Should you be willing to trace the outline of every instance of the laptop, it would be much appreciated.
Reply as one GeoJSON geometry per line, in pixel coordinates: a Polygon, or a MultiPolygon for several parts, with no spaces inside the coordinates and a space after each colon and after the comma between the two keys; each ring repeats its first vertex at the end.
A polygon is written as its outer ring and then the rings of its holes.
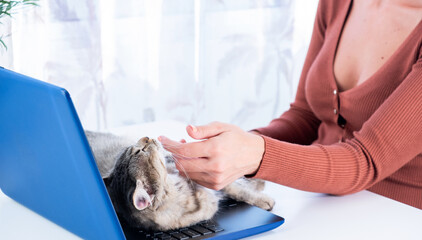
{"type": "Polygon", "coordinates": [[[245,203],[228,200],[222,203],[221,209],[214,218],[191,227],[167,232],[152,232],[144,231],[141,225],[139,229],[129,228],[123,221],[119,221],[98,169],[83,129],[69,94],[65,89],[1,68],[0,73],[0,188],[7,195],[16,201],[80,237],[84,239],[202,239],[238,239],[273,229],[284,223],[284,218],[245,203]]]}

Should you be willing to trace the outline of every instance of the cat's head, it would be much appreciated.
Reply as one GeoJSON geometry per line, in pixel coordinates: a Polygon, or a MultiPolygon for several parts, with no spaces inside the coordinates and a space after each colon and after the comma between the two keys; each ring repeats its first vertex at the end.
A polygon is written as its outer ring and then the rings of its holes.
{"type": "Polygon", "coordinates": [[[164,197],[166,190],[167,173],[165,165],[165,161],[163,155],[163,149],[160,143],[155,140],[144,137],[139,140],[136,144],[125,149],[118,158],[113,171],[105,180],[109,193],[117,212],[129,218],[140,211],[149,211],[154,210],[159,207],[164,197]]]}

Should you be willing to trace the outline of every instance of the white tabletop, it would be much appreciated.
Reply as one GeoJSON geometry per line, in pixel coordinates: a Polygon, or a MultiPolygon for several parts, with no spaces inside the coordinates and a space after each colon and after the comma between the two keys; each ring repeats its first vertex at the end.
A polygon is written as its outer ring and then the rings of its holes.
{"type": "MultiPolygon", "coordinates": [[[[394,240],[401,239],[422,239],[422,210],[412,207],[367,191],[363,191],[355,194],[339,197],[301,191],[268,182],[265,191],[276,200],[276,204],[272,212],[285,218],[286,222],[276,229],[265,233],[248,238],[249,239],[351,239],[390,239],[394,240]]],[[[15,239],[64,239],[78,239],[78,237],[22,206],[0,192],[0,239],[4,240],[15,239]]],[[[185,132],[185,125],[177,122],[167,121],[121,128],[112,130],[112,132],[129,136],[144,136],[157,137],[162,134],[174,139],[184,138],[189,140],[185,132]]]]}

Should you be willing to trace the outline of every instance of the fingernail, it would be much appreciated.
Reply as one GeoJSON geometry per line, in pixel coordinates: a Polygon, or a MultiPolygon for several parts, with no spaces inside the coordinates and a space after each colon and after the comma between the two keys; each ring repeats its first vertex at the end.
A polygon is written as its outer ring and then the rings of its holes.
{"type": "Polygon", "coordinates": [[[161,142],[167,138],[163,136],[159,136],[157,139],[161,142]]]}
{"type": "Polygon", "coordinates": [[[192,131],[193,132],[197,132],[197,128],[195,126],[191,125],[189,125],[192,131]]]}

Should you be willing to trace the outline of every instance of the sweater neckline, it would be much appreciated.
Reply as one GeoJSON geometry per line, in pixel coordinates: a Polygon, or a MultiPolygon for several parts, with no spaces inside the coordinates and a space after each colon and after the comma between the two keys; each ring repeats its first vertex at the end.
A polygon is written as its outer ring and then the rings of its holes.
{"type": "Polygon", "coordinates": [[[387,68],[390,63],[401,50],[407,45],[406,43],[412,38],[414,34],[416,34],[418,29],[422,27],[422,19],[415,27],[405,39],[387,60],[387,61],[382,64],[375,72],[364,81],[362,83],[355,86],[347,90],[339,92],[338,87],[337,80],[334,73],[334,63],[341,37],[347,20],[350,14],[351,10],[353,6],[353,0],[349,0],[349,4],[346,4],[347,8],[344,9],[341,26],[337,29],[335,41],[336,43],[331,55],[330,60],[331,60],[330,64],[331,72],[330,76],[335,88],[339,93],[341,95],[347,94],[355,91],[369,84],[370,84],[371,80],[377,76],[380,72],[387,68]]]}

